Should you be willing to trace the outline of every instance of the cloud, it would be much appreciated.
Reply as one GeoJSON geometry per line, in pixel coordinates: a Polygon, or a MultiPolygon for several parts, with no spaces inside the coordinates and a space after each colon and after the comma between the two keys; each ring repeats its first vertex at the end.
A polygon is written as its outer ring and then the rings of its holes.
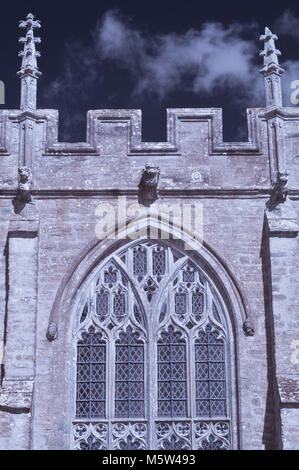
{"type": "MultiPolygon", "coordinates": [[[[285,36],[289,39],[290,37],[295,41],[299,40],[299,20],[291,9],[287,9],[276,21],[273,26],[273,32],[277,33],[280,36],[285,36]]],[[[293,89],[291,86],[292,82],[299,79],[299,60],[281,60],[283,68],[286,70],[282,77],[282,81],[283,103],[286,106],[293,106],[293,103],[291,101],[291,96],[293,89]]],[[[282,50],[282,58],[284,52],[282,50]]]]}
{"type": "MultiPolygon", "coordinates": [[[[94,37],[98,55],[103,60],[116,62],[124,67],[134,76],[135,82],[134,95],[141,95],[145,93],[154,95],[160,99],[177,90],[182,89],[186,91],[212,93],[219,84],[225,82],[233,87],[248,84],[253,76],[254,71],[252,64],[256,51],[256,45],[251,41],[242,38],[242,34],[250,29],[254,30],[255,25],[242,25],[232,24],[226,28],[220,23],[210,22],[204,24],[200,30],[189,30],[183,34],[158,34],[152,35],[136,30],[128,20],[115,11],[108,11],[98,25],[94,37]]],[[[251,94],[257,93],[256,89],[251,87],[251,94]]]]}
{"type": "Polygon", "coordinates": [[[287,9],[281,16],[281,17],[277,19],[273,26],[273,31],[277,32],[277,33],[293,37],[299,39],[299,20],[291,9],[287,9]]]}
{"type": "MultiPolygon", "coordinates": [[[[183,33],[153,34],[135,27],[131,19],[123,16],[119,11],[109,9],[98,22],[91,35],[91,42],[87,45],[77,41],[66,44],[64,54],[64,69],[59,77],[43,90],[42,103],[58,103],[70,117],[65,122],[66,137],[73,123],[83,123],[86,118],[81,108],[90,109],[101,107],[130,107],[139,106],[150,101],[158,109],[163,100],[183,91],[206,97],[224,92],[227,100],[244,111],[246,107],[256,107],[263,106],[265,101],[263,78],[258,74],[259,66],[258,49],[263,45],[257,41],[260,31],[256,23],[224,25],[218,22],[206,22],[198,29],[191,29],[183,33]]],[[[281,34],[289,34],[291,25],[294,36],[299,34],[299,21],[288,9],[274,25],[281,34]]],[[[289,60],[286,64],[288,70],[285,76],[284,91],[290,97],[290,79],[299,79],[299,62],[289,60]]]]}

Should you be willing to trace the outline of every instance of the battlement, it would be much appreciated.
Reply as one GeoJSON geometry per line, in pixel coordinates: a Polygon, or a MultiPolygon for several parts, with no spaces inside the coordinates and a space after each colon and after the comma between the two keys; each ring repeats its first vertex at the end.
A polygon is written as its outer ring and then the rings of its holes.
{"type": "Polygon", "coordinates": [[[161,183],[165,191],[175,188],[180,191],[199,190],[245,190],[270,191],[271,186],[276,182],[277,174],[284,174],[292,168],[289,182],[294,188],[298,188],[299,172],[295,145],[298,141],[298,129],[299,111],[293,108],[282,107],[280,77],[284,71],[278,61],[279,52],[275,47],[276,36],[267,27],[260,39],[264,42],[263,58],[264,66],[260,71],[265,79],[266,107],[246,109],[248,138],[247,142],[223,142],[222,108],[179,108],[167,109],[167,140],[163,142],[143,142],[142,137],[142,115],[139,109],[113,109],[91,110],[87,113],[86,142],[59,142],[59,116],[57,110],[36,108],[37,83],[40,75],[37,60],[39,53],[34,46],[41,40],[34,37],[34,29],[40,27],[40,23],[30,13],[20,26],[26,29],[26,37],[19,40],[24,46],[21,69],[18,74],[22,82],[20,110],[4,110],[0,112],[0,163],[1,167],[0,188],[7,193],[17,186],[18,168],[25,166],[32,171],[34,191],[123,191],[137,187],[141,172],[146,162],[161,167],[161,183]]]}
{"type": "Polygon", "coordinates": [[[174,186],[174,180],[178,189],[184,190],[198,188],[268,188],[278,169],[278,165],[284,168],[294,167],[292,184],[297,186],[297,160],[293,143],[299,140],[298,128],[299,114],[298,109],[269,107],[247,109],[248,142],[223,142],[222,131],[222,110],[217,108],[187,108],[167,110],[167,142],[142,142],[142,118],[140,110],[127,109],[123,110],[93,110],[87,112],[87,135],[86,142],[67,143],[58,141],[58,129],[59,123],[57,110],[3,110],[0,114],[0,146],[1,184],[4,191],[17,185],[17,169],[23,165],[32,169],[35,190],[52,188],[70,190],[75,188],[82,190],[88,185],[97,190],[137,187],[138,179],[144,164],[148,161],[161,166],[161,179],[165,188],[174,186]],[[106,179],[115,171],[115,178],[106,179]]]}
{"type": "Polygon", "coordinates": [[[176,108],[167,110],[167,142],[142,142],[142,114],[140,109],[116,109],[90,110],[87,114],[87,132],[86,142],[76,142],[70,143],[58,141],[59,121],[57,110],[38,110],[32,111],[4,110],[0,112],[0,150],[3,156],[11,153],[10,143],[13,139],[4,136],[9,128],[12,133],[16,126],[10,126],[10,122],[24,124],[25,121],[37,124],[43,124],[44,130],[43,155],[50,155],[63,156],[96,154],[95,155],[109,154],[109,147],[113,152],[114,140],[118,140],[125,129],[127,134],[127,156],[143,155],[148,156],[154,155],[159,156],[182,155],[182,149],[185,137],[181,132],[182,125],[186,123],[186,131],[192,134],[193,128],[192,124],[196,123],[205,128],[209,156],[223,153],[244,155],[248,153],[261,154],[260,122],[259,117],[264,115],[265,109],[261,108],[247,109],[248,142],[223,142],[222,129],[222,108],[176,108]],[[111,140],[108,145],[104,145],[110,135],[111,140]]]}

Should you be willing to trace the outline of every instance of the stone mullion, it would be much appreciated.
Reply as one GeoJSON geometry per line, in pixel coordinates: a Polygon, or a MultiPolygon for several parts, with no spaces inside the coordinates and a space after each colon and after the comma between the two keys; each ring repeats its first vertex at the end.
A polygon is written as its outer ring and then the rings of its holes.
{"type": "Polygon", "coordinates": [[[92,360],[91,362],[92,356],[92,348],[93,334],[91,334],[90,337],[89,352],[89,359],[90,357],[89,366],[89,418],[92,418],[91,414],[92,399],[91,395],[92,381],[92,368],[93,370],[92,364],[92,360]]]}
{"type": "Polygon", "coordinates": [[[210,357],[210,348],[214,345],[210,342],[210,338],[208,334],[209,341],[208,344],[208,372],[209,390],[209,417],[212,418],[212,395],[211,390],[213,381],[211,371],[212,362],[213,362],[210,357]]]}
{"type": "Polygon", "coordinates": [[[130,341],[131,339],[129,335],[128,353],[128,420],[130,420],[131,396],[130,394],[131,390],[131,382],[130,378],[131,366],[131,345],[130,341]]]}
{"type": "MultiPolygon", "coordinates": [[[[186,383],[187,403],[187,413],[189,409],[190,427],[190,438],[191,448],[193,448],[193,443],[195,442],[195,438],[193,430],[194,426],[193,425],[194,419],[196,415],[196,392],[195,369],[195,358],[194,341],[193,334],[189,332],[188,339],[188,343],[186,346],[186,383]],[[188,382],[190,385],[190,387],[187,386],[188,382]],[[189,393],[187,392],[189,388],[189,393]],[[188,358],[187,353],[189,356],[188,358]]],[[[190,298],[190,290],[187,297],[190,298]]],[[[187,417],[188,419],[188,412],[187,417]]]]}

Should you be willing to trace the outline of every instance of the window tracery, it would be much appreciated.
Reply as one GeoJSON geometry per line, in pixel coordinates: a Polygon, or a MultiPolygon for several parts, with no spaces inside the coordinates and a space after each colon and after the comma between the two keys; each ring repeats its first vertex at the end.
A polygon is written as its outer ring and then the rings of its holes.
{"type": "Polygon", "coordinates": [[[77,355],[76,410],[72,425],[74,448],[85,449],[230,449],[230,424],[227,377],[227,333],[226,326],[218,301],[202,271],[188,257],[163,244],[146,241],[134,245],[113,255],[91,280],[88,294],[84,294],[74,333],[77,355]]]}

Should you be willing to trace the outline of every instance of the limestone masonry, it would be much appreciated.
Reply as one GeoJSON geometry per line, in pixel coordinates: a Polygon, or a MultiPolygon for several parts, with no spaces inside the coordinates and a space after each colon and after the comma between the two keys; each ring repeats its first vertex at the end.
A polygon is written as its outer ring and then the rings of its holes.
{"type": "Polygon", "coordinates": [[[299,245],[299,109],[282,106],[281,77],[284,71],[278,61],[279,52],[275,47],[276,36],[267,28],[261,38],[266,102],[264,107],[247,109],[248,142],[222,142],[222,109],[214,108],[167,109],[167,142],[143,142],[141,110],[129,109],[88,111],[86,142],[66,143],[58,141],[58,110],[37,108],[36,100],[39,75],[36,46],[40,41],[33,33],[41,24],[30,14],[19,24],[24,31],[21,69],[18,73],[21,83],[20,110],[0,110],[0,230],[1,236],[0,303],[1,307],[0,342],[4,351],[1,372],[0,407],[0,449],[297,449],[299,441],[299,245]],[[201,207],[202,244],[198,231],[200,217],[197,212],[195,235],[181,220],[186,211],[201,207]],[[149,217],[162,204],[174,219],[149,217]],[[121,219],[120,203],[127,208],[127,219],[121,219]],[[192,249],[186,250],[184,244],[193,237],[192,249]],[[107,236],[100,240],[96,230],[106,231],[107,236]]]}

